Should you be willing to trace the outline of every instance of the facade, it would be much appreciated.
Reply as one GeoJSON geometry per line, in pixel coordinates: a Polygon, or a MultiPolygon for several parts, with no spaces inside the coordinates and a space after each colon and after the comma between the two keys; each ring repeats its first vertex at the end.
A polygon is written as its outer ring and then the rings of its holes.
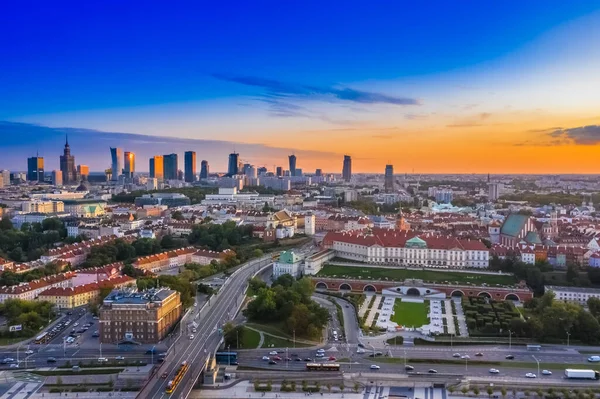
{"type": "Polygon", "coordinates": [[[394,178],[393,165],[386,165],[385,170],[384,182],[384,186],[385,192],[393,192],[394,190],[394,178]]]}
{"type": "Polygon", "coordinates": [[[52,170],[52,185],[58,187],[63,185],[63,175],[62,171],[58,170],[54,170],[53,172],[52,170]]]}
{"type": "Polygon", "coordinates": [[[276,167],[276,177],[282,177],[283,175],[283,170],[281,166],[277,166],[279,167],[276,167]]]}
{"type": "Polygon", "coordinates": [[[124,154],[124,168],[123,172],[126,178],[130,179],[134,177],[133,176],[135,172],[135,154],[132,152],[126,151],[124,154]]]}
{"type": "Polygon", "coordinates": [[[336,250],[336,257],[372,264],[383,264],[410,267],[455,268],[487,268],[489,264],[489,250],[481,241],[460,239],[450,236],[427,234],[418,235],[412,231],[404,231],[380,229],[373,229],[371,233],[365,233],[353,231],[347,232],[328,232],[323,241],[324,248],[336,250]]]}
{"type": "Polygon", "coordinates": [[[60,156],[60,169],[62,173],[62,183],[66,185],[73,184],[77,183],[77,174],[75,166],[75,160],[74,156],[70,152],[70,147],[68,143],[68,137],[65,143],[63,155],[60,156]]]}
{"type": "Polygon", "coordinates": [[[134,201],[136,206],[141,207],[148,205],[165,205],[169,207],[174,207],[190,205],[191,201],[188,197],[182,194],[176,193],[156,193],[152,194],[145,194],[141,197],[136,197],[134,201]]]}
{"type": "Polygon", "coordinates": [[[80,285],[72,287],[52,287],[40,293],[37,299],[40,301],[47,301],[54,304],[59,309],[69,309],[94,303],[97,303],[100,299],[101,290],[105,288],[122,288],[128,286],[135,286],[136,279],[126,276],[119,276],[107,280],[80,285]]]}
{"type": "Polygon", "coordinates": [[[501,183],[489,182],[488,185],[488,200],[492,202],[493,202],[497,201],[501,194],[501,193],[503,186],[501,183]]]}
{"type": "Polygon", "coordinates": [[[344,155],[342,177],[347,183],[351,180],[352,172],[352,165],[351,156],[347,155],[344,155]]]}
{"type": "Polygon", "coordinates": [[[532,218],[530,216],[516,213],[514,213],[507,216],[500,230],[500,243],[506,246],[512,247],[517,245],[519,242],[524,241],[531,244],[540,244],[542,243],[532,218]]]}
{"type": "Polygon", "coordinates": [[[76,199],[72,200],[64,200],[64,210],[69,213],[73,216],[83,218],[94,218],[105,214],[106,202],[101,200],[89,199],[76,199]]]}
{"type": "Polygon", "coordinates": [[[53,213],[64,212],[64,203],[61,201],[42,201],[34,200],[22,203],[22,211],[28,213],[53,213]]]}
{"type": "Polygon", "coordinates": [[[72,279],[76,274],[73,272],[68,272],[46,277],[26,283],[18,284],[20,285],[0,287],[0,304],[9,299],[34,300],[44,291],[53,287],[71,287],[72,279]]]}
{"type": "Polygon", "coordinates": [[[300,257],[292,251],[285,251],[280,253],[278,261],[273,263],[273,278],[275,279],[285,274],[289,274],[295,278],[301,277],[302,271],[301,265],[302,261],[300,257]]]}
{"type": "Polygon", "coordinates": [[[229,154],[227,175],[229,176],[233,176],[238,174],[239,172],[239,154],[234,152],[234,153],[229,154]]]}
{"type": "Polygon", "coordinates": [[[80,164],[80,165],[77,166],[77,172],[79,176],[82,180],[88,180],[89,172],[89,166],[80,164]]]}
{"type": "Polygon", "coordinates": [[[100,312],[100,343],[121,343],[128,342],[144,344],[155,344],[162,340],[179,320],[182,313],[182,305],[179,292],[163,288],[142,292],[138,292],[131,290],[113,290],[104,300],[100,312]]]}
{"type": "Polygon", "coordinates": [[[200,179],[208,179],[209,173],[209,166],[208,161],[204,160],[202,160],[201,164],[200,179]]]}
{"type": "Polygon", "coordinates": [[[44,158],[37,156],[28,158],[27,163],[28,167],[27,168],[27,181],[35,181],[44,182],[44,158]]]}
{"type": "Polygon", "coordinates": [[[296,156],[294,155],[290,155],[289,158],[289,167],[290,175],[292,176],[296,176],[296,156]]]}
{"type": "Polygon", "coordinates": [[[118,181],[119,176],[123,173],[123,150],[120,148],[114,148],[110,147],[111,157],[111,168],[112,174],[111,181],[118,181]]]}
{"type": "Polygon", "coordinates": [[[167,155],[163,155],[164,165],[164,180],[178,180],[178,155],[174,153],[167,155]]]}
{"type": "Polygon", "coordinates": [[[188,151],[184,153],[185,181],[190,183],[196,181],[196,152],[192,151],[188,151]]]}
{"type": "Polygon", "coordinates": [[[163,180],[164,176],[164,161],[163,156],[157,155],[149,159],[149,177],[158,179],[159,180],[163,180]]]}
{"type": "Polygon", "coordinates": [[[555,295],[555,299],[566,302],[572,302],[577,303],[581,305],[586,305],[589,298],[600,298],[600,289],[596,288],[580,287],[554,286],[545,286],[545,291],[552,291],[555,295]]]}
{"type": "Polygon", "coordinates": [[[180,267],[188,263],[195,263],[203,265],[209,264],[214,260],[219,262],[225,259],[227,256],[234,255],[234,252],[230,250],[219,252],[203,250],[199,250],[193,247],[187,247],[148,256],[138,258],[133,264],[135,268],[152,272],[157,272],[180,267]]]}

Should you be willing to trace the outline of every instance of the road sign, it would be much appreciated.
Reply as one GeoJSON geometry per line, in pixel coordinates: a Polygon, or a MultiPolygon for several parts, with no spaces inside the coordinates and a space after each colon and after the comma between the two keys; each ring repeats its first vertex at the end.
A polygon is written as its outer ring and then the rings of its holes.
{"type": "Polygon", "coordinates": [[[14,325],[9,327],[9,331],[12,332],[21,331],[22,329],[22,325],[14,325]]]}

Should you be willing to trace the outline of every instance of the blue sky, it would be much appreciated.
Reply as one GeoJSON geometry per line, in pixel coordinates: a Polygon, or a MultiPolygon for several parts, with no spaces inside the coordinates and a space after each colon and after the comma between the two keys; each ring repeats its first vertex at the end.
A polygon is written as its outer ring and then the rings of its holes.
{"type": "MultiPolygon", "coordinates": [[[[0,120],[174,137],[227,140],[288,148],[297,139],[299,148],[322,149],[299,138],[304,132],[346,129],[389,129],[410,120],[413,130],[393,134],[399,138],[424,130],[438,131],[440,126],[474,124],[511,107],[534,116],[535,108],[550,112],[559,107],[575,107],[550,98],[543,89],[557,81],[575,91],[597,87],[597,80],[588,85],[571,83],[574,75],[584,76],[579,68],[598,66],[598,50],[591,48],[596,41],[600,19],[598,2],[530,1],[388,2],[376,5],[366,2],[174,2],[30,2],[4,4],[0,19],[2,58],[0,65],[0,120]],[[468,106],[481,107],[468,115],[468,106]],[[455,121],[439,121],[442,114],[455,121]]],[[[575,110],[558,127],[577,127],[577,122],[595,125],[590,109],[600,105],[596,95],[585,101],[578,100],[575,110]]],[[[351,147],[339,149],[340,154],[355,150],[351,147]]],[[[258,157],[256,163],[271,163],[258,157]]]]}

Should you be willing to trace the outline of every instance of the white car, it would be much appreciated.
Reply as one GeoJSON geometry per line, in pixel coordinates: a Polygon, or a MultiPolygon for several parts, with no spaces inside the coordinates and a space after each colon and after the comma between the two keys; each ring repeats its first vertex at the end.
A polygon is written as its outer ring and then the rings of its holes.
{"type": "Polygon", "coordinates": [[[366,352],[365,350],[361,348],[357,348],[356,354],[357,353],[361,354],[366,352]]]}
{"type": "Polygon", "coordinates": [[[192,333],[189,337],[190,340],[193,340],[195,337],[192,333]]]}
{"type": "Polygon", "coordinates": [[[452,356],[456,358],[457,358],[461,357],[460,353],[454,353],[452,356]]]}
{"type": "Polygon", "coordinates": [[[542,373],[542,375],[552,375],[552,372],[549,370],[543,370],[542,373]]]}
{"type": "Polygon", "coordinates": [[[76,322],[72,325],[75,327],[79,326],[79,324],[80,323],[76,322]]]}
{"type": "Polygon", "coordinates": [[[372,365],[371,364],[370,369],[377,370],[381,369],[380,368],[380,366],[376,365],[372,365]]]}
{"type": "Polygon", "coordinates": [[[589,363],[590,362],[600,362],[600,356],[596,355],[592,355],[594,356],[591,356],[587,359],[589,363]]]}
{"type": "Polygon", "coordinates": [[[489,373],[496,374],[500,373],[499,372],[499,370],[494,368],[490,368],[492,369],[489,369],[489,373]]]}
{"type": "Polygon", "coordinates": [[[115,360],[125,360],[125,357],[121,356],[117,356],[116,358],[115,356],[115,360]]]}
{"type": "Polygon", "coordinates": [[[271,351],[270,350],[269,355],[276,355],[279,353],[276,351],[271,351]]]}
{"type": "Polygon", "coordinates": [[[325,350],[321,348],[322,349],[318,349],[317,352],[318,353],[325,353],[325,350]]]}
{"type": "Polygon", "coordinates": [[[267,361],[271,359],[267,356],[263,356],[262,359],[263,361],[267,361]]]}
{"type": "Polygon", "coordinates": [[[461,359],[470,359],[470,356],[468,355],[465,355],[461,356],[461,359]]]}
{"type": "Polygon", "coordinates": [[[28,349],[25,353],[28,355],[35,353],[34,352],[34,351],[29,349],[29,351],[28,349]]]}
{"type": "Polygon", "coordinates": [[[535,378],[537,377],[536,374],[532,373],[528,373],[524,376],[527,378],[535,378]]]}
{"type": "Polygon", "coordinates": [[[12,368],[19,368],[19,365],[15,363],[12,364],[11,363],[9,367],[12,368]]]}
{"type": "Polygon", "coordinates": [[[326,355],[323,353],[316,353],[315,356],[318,357],[323,357],[326,355]]]}

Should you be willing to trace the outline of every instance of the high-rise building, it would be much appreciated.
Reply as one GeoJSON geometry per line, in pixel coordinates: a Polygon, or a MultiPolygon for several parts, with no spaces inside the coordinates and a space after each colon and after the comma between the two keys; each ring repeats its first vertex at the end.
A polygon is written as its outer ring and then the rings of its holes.
{"type": "Polygon", "coordinates": [[[352,163],[351,156],[348,155],[344,155],[343,166],[342,176],[345,181],[348,182],[351,180],[352,172],[352,163]]]}
{"type": "Polygon", "coordinates": [[[392,165],[387,164],[385,168],[384,185],[384,187],[385,191],[389,193],[394,191],[394,178],[393,165],[392,165]]]}
{"type": "Polygon", "coordinates": [[[65,144],[63,155],[60,156],[60,169],[62,173],[62,180],[65,185],[73,184],[77,183],[77,172],[75,166],[75,160],[74,156],[70,152],[70,148],[67,136],[65,144]]]}
{"type": "Polygon", "coordinates": [[[296,175],[296,156],[294,155],[290,155],[289,158],[289,169],[291,177],[296,175]]]}
{"type": "Polygon", "coordinates": [[[276,169],[276,176],[278,177],[282,177],[283,175],[283,170],[281,166],[278,166],[276,169]]]}
{"type": "Polygon", "coordinates": [[[62,180],[63,175],[62,171],[58,170],[54,170],[53,172],[52,170],[52,185],[58,187],[63,185],[63,178],[62,180]]]}
{"type": "Polygon", "coordinates": [[[185,182],[194,182],[196,179],[196,151],[188,151],[184,153],[184,156],[185,182]]]}
{"type": "Polygon", "coordinates": [[[261,176],[267,174],[267,168],[263,166],[262,167],[258,167],[257,170],[258,176],[261,176]]]}
{"type": "Polygon", "coordinates": [[[119,176],[123,173],[123,150],[120,148],[114,148],[110,148],[112,162],[111,165],[112,174],[111,181],[118,181],[119,176]]]}
{"type": "Polygon", "coordinates": [[[208,179],[209,173],[209,166],[208,161],[204,160],[202,160],[201,165],[200,179],[208,179]]]}
{"type": "Polygon", "coordinates": [[[238,164],[239,154],[234,152],[234,153],[229,154],[228,169],[227,175],[229,176],[233,176],[238,174],[239,173],[238,168],[238,164]]]}
{"type": "Polygon", "coordinates": [[[27,181],[37,181],[41,182],[44,181],[44,157],[34,156],[36,157],[30,157],[27,162],[28,166],[27,171],[27,181]]]}
{"type": "Polygon", "coordinates": [[[81,165],[81,164],[77,166],[77,172],[79,176],[82,180],[88,180],[89,172],[89,167],[86,165],[81,165]]]}
{"type": "Polygon", "coordinates": [[[124,168],[123,172],[126,178],[130,179],[133,178],[133,174],[135,173],[135,154],[132,152],[126,151],[124,154],[124,168]]]}
{"type": "Polygon", "coordinates": [[[164,165],[164,180],[178,180],[178,155],[174,153],[166,155],[163,155],[164,165]]]}
{"type": "Polygon", "coordinates": [[[244,163],[241,169],[241,174],[248,175],[249,172],[252,165],[248,163],[244,163]]]}
{"type": "Polygon", "coordinates": [[[321,177],[322,175],[322,169],[316,169],[315,174],[316,177],[321,177]]]}
{"type": "Polygon", "coordinates": [[[164,178],[164,160],[163,156],[157,155],[151,158],[150,159],[150,170],[149,168],[150,173],[149,173],[151,178],[155,178],[159,180],[163,180],[164,178]]]}
{"type": "Polygon", "coordinates": [[[11,175],[9,170],[2,170],[0,173],[2,176],[3,187],[4,186],[10,186],[11,182],[11,175]]]}

